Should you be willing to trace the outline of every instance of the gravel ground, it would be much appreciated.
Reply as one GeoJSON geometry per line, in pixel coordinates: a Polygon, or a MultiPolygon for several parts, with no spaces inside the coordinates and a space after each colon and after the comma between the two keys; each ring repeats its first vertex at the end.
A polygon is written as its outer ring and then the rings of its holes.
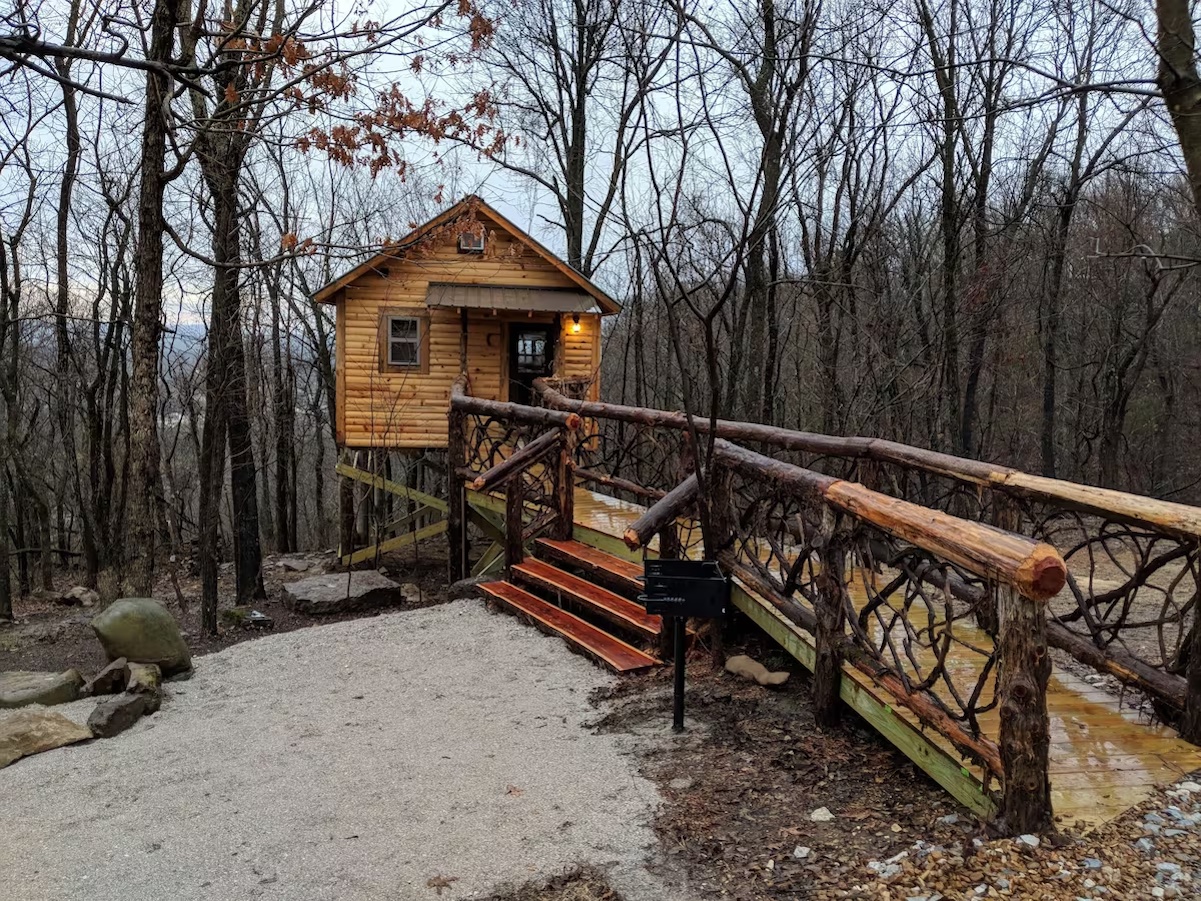
{"type": "MultiPolygon", "coordinates": [[[[164,898],[244,901],[256,898],[353,901],[480,897],[504,886],[552,876],[578,864],[598,866],[627,901],[678,897],[645,869],[656,839],[650,824],[660,797],[616,738],[584,727],[598,713],[589,703],[589,692],[611,684],[611,678],[555,640],[468,601],[273,635],[199,658],[193,680],[170,685],[162,710],[121,736],[30,757],[0,772],[0,861],[5,901],[160,901],[164,898]]],[[[56,709],[82,722],[93,704],[81,702],[56,709]]]]}

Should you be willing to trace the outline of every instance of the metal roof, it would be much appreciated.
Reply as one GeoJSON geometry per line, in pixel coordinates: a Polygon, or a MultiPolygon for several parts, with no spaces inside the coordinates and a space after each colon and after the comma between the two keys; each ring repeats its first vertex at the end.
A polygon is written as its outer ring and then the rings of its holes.
{"type": "Polygon", "coordinates": [[[533,310],[565,313],[578,312],[598,312],[596,299],[584,292],[558,289],[536,289],[514,286],[471,285],[442,283],[430,283],[425,300],[430,307],[471,308],[501,311],[524,311],[533,310]]]}

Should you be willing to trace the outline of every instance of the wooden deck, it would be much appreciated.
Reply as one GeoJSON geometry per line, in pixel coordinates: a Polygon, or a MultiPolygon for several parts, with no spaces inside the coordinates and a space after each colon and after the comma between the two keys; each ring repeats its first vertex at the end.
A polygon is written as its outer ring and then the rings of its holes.
{"type": "MultiPolygon", "coordinates": [[[[1201,766],[1201,748],[1180,740],[1172,728],[1150,724],[1145,717],[1119,703],[1119,699],[1056,666],[1049,683],[1048,698],[1052,744],[1050,758],[1053,805],[1057,822],[1094,825],[1111,819],[1145,799],[1157,784],[1175,782],[1201,766]]],[[[892,706],[888,694],[863,673],[847,667],[841,696],[848,704],[965,805],[982,814],[989,814],[992,804],[981,784],[981,770],[965,763],[940,735],[919,729],[916,719],[903,708],[892,706]]],[[[619,538],[643,511],[644,507],[578,488],[575,500],[576,539],[626,559],[640,559],[619,538]]],[[[735,584],[733,602],[809,669],[813,667],[813,638],[781,615],[771,604],[743,586],[735,584]]],[[[980,720],[986,734],[996,728],[998,714],[994,711],[980,720]]],[[[992,640],[984,633],[973,629],[969,640],[988,647],[992,640]]],[[[960,665],[973,671],[979,663],[965,656],[960,665]]]]}

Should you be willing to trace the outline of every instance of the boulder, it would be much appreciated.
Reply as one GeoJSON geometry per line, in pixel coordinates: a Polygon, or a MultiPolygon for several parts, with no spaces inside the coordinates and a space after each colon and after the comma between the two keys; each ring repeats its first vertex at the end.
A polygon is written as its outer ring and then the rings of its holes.
{"type": "Polygon", "coordinates": [[[56,712],[35,710],[22,710],[0,718],[0,769],[23,757],[93,738],[91,731],[56,712]]]}
{"type": "Polygon", "coordinates": [[[783,684],[788,680],[790,673],[786,671],[774,672],[770,671],[760,663],[746,655],[738,655],[728,659],[724,668],[729,672],[749,680],[754,681],[763,686],[778,686],[783,684]]]}
{"type": "Polygon", "coordinates": [[[326,615],[363,610],[394,603],[404,599],[402,586],[372,570],[336,573],[310,577],[284,586],[283,593],[283,602],[286,608],[294,612],[313,615],[326,615]]]}
{"type": "Polygon", "coordinates": [[[32,704],[50,706],[77,700],[85,682],[76,670],[70,669],[62,673],[16,671],[0,673],[0,708],[17,708],[32,704]]]}
{"type": "Polygon", "coordinates": [[[62,602],[71,605],[76,605],[86,607],[91,607],[100,601],[100,596],[97,591],[81,586],[77,586],[66,592],[62,597],[62,602]]]}
{"type": "Polygon", "coordinates": [[[169,612],[156,601],[145,598],[120,599],[92,619],[92,627],[111,661],[123,656],[130,662],[157,664],[166,676],[191,670],[190,652],[180,633],[178,625],[169,612]]]}
{"type": "Polygon", "coordinates": [[[484,592],[480,589],[480,585],[486,582],[493,581],[498,577],[494,575],[480,575],[457,581],[450,585],[447,592],[447,597],[451,600],[457,600],[481,598],[485,597],[484,592]]]}
{"type": "Polygon", "coordinates": [[[125,692],[105,699],[98,704],[88,718],[88,726],[92,735],[99,738],[110,738],[128,729],[148,711],[148,700],[146,695],[125,692]]]}
{"type": "Polygon", "coordinates": [[[144,696],[147,702],[146,713],[154,713],[160,709],[162,696],[162,672],[155,664],[131,664],[127,692],[144,696]]]}
{"type": "Polygon", "coordinates": [[[305,572],[311,568],[311,563],[306,560],[295,558],[283,558],[278,561],[278,565],[283,569],[293,572],[305,572]]]}
{"type": "Polygon", "coordinates": [[[94,677],[85,684],[83,694],[90,696],[115,694],[125,690],[130,678],[130,666],[124,657],[111,662],[94,677]]]}

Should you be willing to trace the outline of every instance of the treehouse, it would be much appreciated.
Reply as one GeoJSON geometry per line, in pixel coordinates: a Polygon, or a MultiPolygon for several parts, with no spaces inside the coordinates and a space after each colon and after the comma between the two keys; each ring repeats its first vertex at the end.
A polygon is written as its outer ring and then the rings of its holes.
{"type": "Polygon", "coordinates": [[[602,317],[618,312],[620,306],[601,289],[477,197],[471,195],[315,293],[314,300],[336,306],[336,438],[342,449],[445,449],[451,385],[461,372],[468,375],[473,396],[495,400],[529,403],[534,379],[545,377],[581,381],[593,399],[598,391],[602,317]]]}

